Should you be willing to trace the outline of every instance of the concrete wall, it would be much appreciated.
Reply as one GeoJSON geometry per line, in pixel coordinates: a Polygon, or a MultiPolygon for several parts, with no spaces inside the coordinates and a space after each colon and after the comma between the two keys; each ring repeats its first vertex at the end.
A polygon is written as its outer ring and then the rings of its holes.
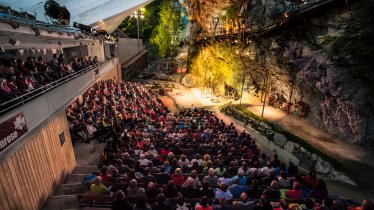
{"type": "Polygon", "coordinates": [[[87,46],[88,57],[89,56],[93,57],[96,56],[100,59],[105,59],[104,49],[103,45],[101,45],[99,41],[95,41],[93,44],[92,46],[92,44],[87,46]]]}
{"type": "Polygon", "coordinates": [[[145,48],[144,47],[142,43],[142,40],[125,38],[119,38],[118,45],[119,60],[121,64],[123,64],[133,57],[140,51],[145,48]]]}

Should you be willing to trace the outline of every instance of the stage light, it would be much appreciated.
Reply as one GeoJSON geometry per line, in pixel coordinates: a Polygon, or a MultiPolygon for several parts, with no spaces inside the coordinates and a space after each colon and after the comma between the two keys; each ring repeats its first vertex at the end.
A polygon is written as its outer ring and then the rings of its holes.
{"type": "Polygon", "coordinates": [[[80,46],[84,46],[85,45],[81,42],[80,41],[80,46]]]}
{"type": "Polygon", "coordinates": [[[4,53],[5,51],[4,47],[0,47],[0,53],[4,53]]]}
{"type": "Polygon", "coordinates": [[[62,46],[62,42],[59,40],[57,44],[60,46],[62,46]]]}
{"type": "Polygon", "coordinates": [[[18,41],[14,36],[16,35],[9,35],[9,38],[8,43],[14,46],[19,45],[20,41],[18,41]]]}
{"type": "Polygon", "coordinates": [[[65,25],[70,25],[70,12],[64,6],[60,6],[56,1],[52,0],[49,0],[44,4],[45,14],[48,16],[52,18],[57,20],[60,24],[65,25]]]}

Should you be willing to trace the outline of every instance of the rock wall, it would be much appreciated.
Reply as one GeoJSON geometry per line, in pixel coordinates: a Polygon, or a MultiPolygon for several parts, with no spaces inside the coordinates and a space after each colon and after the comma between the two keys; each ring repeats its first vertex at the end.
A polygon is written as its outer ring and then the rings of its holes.
{"type": "Polygon", "coordinates": [[[301,100],[307,103],[309,107],[307,118],[311,120],[319,127],[325,129],[330,133],[344,140],[352,143],[369,144],[374,142],[373,135],[374,126],[373,122],[373,116],[368,116],[371,110],[370,93],[373,89],[373,86],[362,78],[363,75],[357,75],[356,66],[348,65],[340,65],[327,59],[325,52],[327,47],[323,42],[323,37],[335,35],[341,33],[342,23],[338,20],[342,17],[348,15],[349,11],[343,8],[338,8],[325,13],[307,17],[302,21],[294,23],[287,28],[263,38],[257,39],[255,43],[257,54],[264,55],[259,57],[259,62],[264,62],[265,58],[270,56],[271,67],[274,71],[282,73],[286,79],[276,81],[274,86],[288,101],[290,92],[290,84],[283,81],[291,80],[295,83],[292,100],[292,103],[301,100]]]}
{"type": "MultiPolygon", "coordinates": [[[[291,102],[305,101],[308,105],[307,119],[311,121],[318,127],[347,142],[365,145],[374,145],[374,94],[374,77],[371,71],[364,71],[361,65],[353,62],[341,63],[328,57],[328,50],[331,43],[326,42],[327,38],[341,35],[344,31],[345,27],[343,19],[350,16],[352,12],[346,4],[338,1],[334,4],[326,6],[313,12],[292,17],[292,21],[284,21],[292,16],[293,12],[298,11],[300,6],[294,2],[269,0],[235,1],[220,0],[214,1],[188,0],[187,5],[193,23],[192,27],[196,29],[195,33],[209,32],[212,27],[212,18],[220,15],[231,5],[237,3],[237,8],[244,8],[244,12],[240,11],[241,17],[246,19],[246,24],[250,26],[248,30],[256,30],[270,26],[274,24],[279,26],[286,22],[281,28],[266,34],[258,35],[252,35],[246,38],[252,42],[248,47],[249,54],[255,54],[256,62],[269,67],[273,73],[278,74],[270,82],[271,87],[284,99],[288,101],[292,92],[291,102]]],[[[263,79],[259,79],[258,83],[263,84],[263,79]]],[[[360,4],[360,1],[350,3],[351,4],[360,4]]]]}

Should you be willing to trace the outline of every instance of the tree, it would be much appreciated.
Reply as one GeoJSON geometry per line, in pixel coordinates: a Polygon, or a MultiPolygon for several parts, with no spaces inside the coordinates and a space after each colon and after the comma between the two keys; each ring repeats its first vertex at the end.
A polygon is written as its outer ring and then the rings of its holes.
{"type": "Polygon", "coordinates": [[[159,20],[158,24],[154,30],[151,37],[151,43],[157,44],[158,51],[160,56],[164,58],[170,55],[173,50],[176,46],[177,38],[180,31],[181,24],[180,9],[177,1],[171,0],[164,0],[160,6],[159,16],[159,20]]]}

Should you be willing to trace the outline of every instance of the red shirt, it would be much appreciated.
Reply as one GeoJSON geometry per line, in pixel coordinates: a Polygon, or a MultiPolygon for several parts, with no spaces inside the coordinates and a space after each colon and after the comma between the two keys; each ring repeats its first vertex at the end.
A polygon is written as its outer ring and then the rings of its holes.
{"type": "Polygon", "coordinates": [[[173,174],[171,177],[171,180],[177,185],[183,185],[184,183],[184,176],[182,175],[177,175],[173,174]]]}
{"type": "Polygon", "coordinates": [[[208,206],[204,208],[205,207],[200,206],[196,206],[195,210],[213,210],[213,207],[212,206],[208,206]]]}
{"type": "Polygon", "coordinates": [[[292,189],[289,190],[285,192],[285,196],[288,198],[293,198],[298,199],[303,198],[303,191],[301,190],[290,190],[292,189]]]}

